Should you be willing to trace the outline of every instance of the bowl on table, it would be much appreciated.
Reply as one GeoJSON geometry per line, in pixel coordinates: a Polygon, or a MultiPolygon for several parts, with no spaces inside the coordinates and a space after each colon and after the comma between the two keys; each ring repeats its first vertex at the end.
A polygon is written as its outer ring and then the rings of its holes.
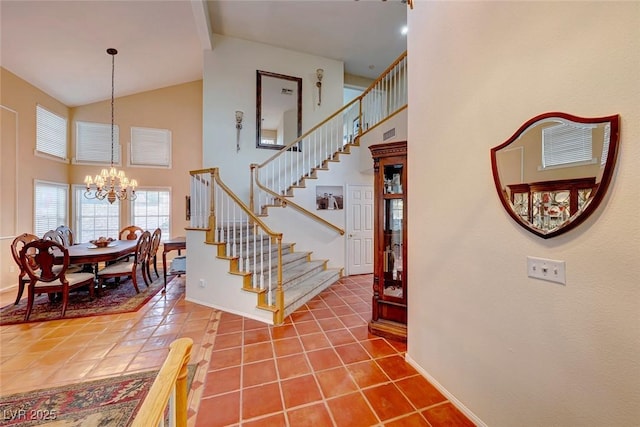
{"type": "Polygon", "coordinates": [[[104,248],[114,241],[114,239],[110,238],[106,239],[103,239],[91,240],[90,243],[99,248],[104,248]]]}

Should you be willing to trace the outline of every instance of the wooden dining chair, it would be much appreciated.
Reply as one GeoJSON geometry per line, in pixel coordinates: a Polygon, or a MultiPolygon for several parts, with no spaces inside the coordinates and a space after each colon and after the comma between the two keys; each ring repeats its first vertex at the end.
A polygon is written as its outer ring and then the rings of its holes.
{"type": "Polygon", "coordinates": [[[150,282],[146,269],[146,262],[151,243],[151,235],[148,231],[144,231],[138,240],[133,260],[129,261],[119,261],[104,268],[97,273],[98,281],[98,292],[100,292],[105,280],[111,278],[131,277],[133,285],[137,294],[139,291],[137,273],[139,267],[144,281],[148,288],[150,282]]]}
{"type": "Polygon", "coordinates": [[[72,230],[67,226],[63,225],[57,227],[55,231],[58,231],[62,236],[63,240],[63,244],[65,247],[72,246],[74,243],[74,238],[72,230]]]}
{"type": "Polygon", "coordinates": [[[50,230],[43,234],[42,239],[46,240],[50,240],[60,244],[64,246],[64,238],[61,232],[57,230],[50,230]]]}
{"type": "MultiPolygon", "coordinates": [[[[17,297],[14,304],[17,305],[22,297],[25,286],[30,280],[25,269],[22,266],[20,258],[20,253],[24,246],[29,243],[34,241],[39,240],[38,236],[28,233],[23,233],[15,238],[12,242],[11,247],[11,254],[19,269],[18,280],[18,290],[17,297]]],[[[31,250],[27,255],[28,257],[34,254],[31,250]]]]}
{"type": "Polygon", "coordinates": [[[29,277],[27,309],[25,315],[25,322],[30,318],[36,293],[62,294],[62,312],[61,317],[65,316],[69,298],[69,291],[88,286],[90,298],[93,299],[94,291],[94,275],[88,272],[68,273],[69,259],[68,250],[61,244],[52,240],[39,239],[28,243],[23,247],[20,253],[21,265],[29,277]],[[59,253],[63,254],[61,266],[57,261],[59,253]]]}
{"type": "Polygon", "coordinates": [[[162,233],[160,228],[158,228],[151,234],[151,244],[146,263],[147,273],[147,277],[151,278],[150,268],[150,264],[153,264],[154,271],[157,278],[159,278],[159,274],[157,270],[157,253],[161,240],[161,235],[162,233]]]}
{"type": "Polygon", "coordinates": [[[144,230],[140,227],[133,225],[128,226],[119,231],[119,240],[137,240],[143,234],[144,230]]]}

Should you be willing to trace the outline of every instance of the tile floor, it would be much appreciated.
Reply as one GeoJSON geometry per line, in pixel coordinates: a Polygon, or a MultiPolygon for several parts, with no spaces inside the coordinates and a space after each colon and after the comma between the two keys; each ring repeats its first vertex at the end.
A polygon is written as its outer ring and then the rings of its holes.
{"type": "MultiPolygon", "coordinates": [[[[474,425],[403,359],[406,345],[369,334],[366,326],[370,315],[371,275],[345,277],[295,312],[282,326],[274,327],[253,320],[184,301],[183,279],[172,280],[165,295],[158,293],[139,312],[79,319],[71,319],[0,327],[0,395],[159,368],[167,353],[168,344],[178,337],[190,337],[195,341],[191,359],[198,367],[189,398],[189,427],[238,426],[470,426],[474,425]]],[[[0,307],[14,302],[15,290],[0,293],[0,307]]]]}

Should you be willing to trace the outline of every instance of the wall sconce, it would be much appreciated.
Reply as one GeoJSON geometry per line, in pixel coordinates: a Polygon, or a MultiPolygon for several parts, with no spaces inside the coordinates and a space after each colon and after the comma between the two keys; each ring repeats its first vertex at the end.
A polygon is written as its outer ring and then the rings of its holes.
{"type": "Polygon", "coordinates": [[[239,152],[240,148],[240,131],[242,128],[243,115],[243,111],[235,111],[235,115],[237,134],[237,138],[236,151],[239,152]]]}
{"type": "Polygon", "coordinates": [[[318,81],[316,82],[316,86],[318,89],[318,104],[316,105],[320,106],[321,104],[321,91],[323,74],[324,70],[320,68],[316,70],[316,74],[318,81]]]}

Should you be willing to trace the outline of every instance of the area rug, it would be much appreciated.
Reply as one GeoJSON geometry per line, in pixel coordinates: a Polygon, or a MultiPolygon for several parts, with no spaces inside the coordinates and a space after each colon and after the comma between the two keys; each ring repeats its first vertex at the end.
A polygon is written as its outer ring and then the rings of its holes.
{"type": "MultiPolygon", "coordinates": [[[[32,426],[65,427],[94,427],[98,426],[121,427],[130,425],[148,393],[159,371],[155,370],[87,382],[0,397],[0,412],[3,426],[22,427],[32,426]]],[[[191,388],[197,365],[188,364],[187,391],[191,388]]]]}
{"type": "MultiPolygon", "coordinates": [[[[138,285],[140,293],[136,293],[131,280],[122,280],[118,286],[104,288],[100,297],[95,296],[92,301],[89,297],[88,291],[84,290],[75,291],[70,294],[65,319],[131,312],[136,311],[164,287],[162,272],[160,272],[160,277],[153,281],[147,289],[141,276],[138,277],[138,285]]],[[[50,302],[47,295],[43,294],[35,298],[32,311],[28,322],[40,322],[61,319],[62,305],[61,301],[50,302]]],[[[5,325],[25,323],[24,318],[27,304],[25,295],[18,305],[10,304],[0,309],[0,325],[5,325]]],[[[170,276],[166,278],[168,284],[176,276],[170,276]]]]}

